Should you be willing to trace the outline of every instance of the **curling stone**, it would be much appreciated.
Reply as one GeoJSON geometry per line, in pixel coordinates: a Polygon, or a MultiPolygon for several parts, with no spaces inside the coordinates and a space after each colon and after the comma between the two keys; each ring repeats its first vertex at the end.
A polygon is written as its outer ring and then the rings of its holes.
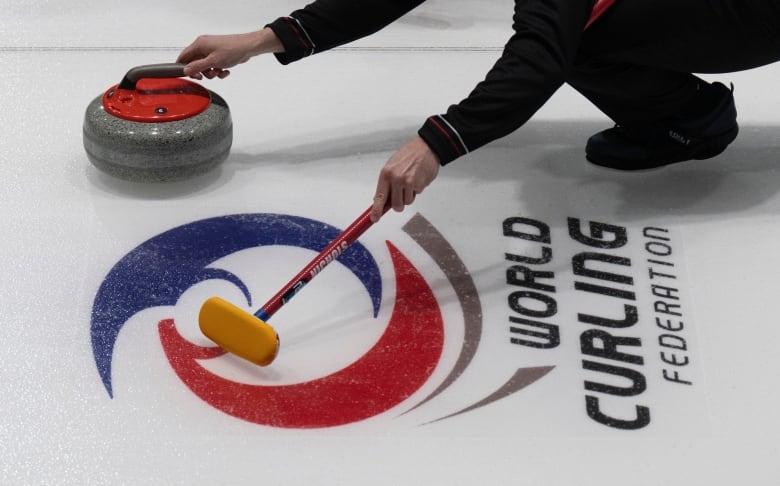
{"type": "Polygon", "coordinates": [[[120,179],[142,182],[165,182],[183,180],[205,173],[219,166],[228,156],[232,142],[232,122],[228,105],[222,97],[196,83],[182,79],[184,64],[154,64],[135,67],[128,72],[119,84],[112,87],[88,104],[83,127],[83,144],[90,162],[100,170],[120,179]]]}

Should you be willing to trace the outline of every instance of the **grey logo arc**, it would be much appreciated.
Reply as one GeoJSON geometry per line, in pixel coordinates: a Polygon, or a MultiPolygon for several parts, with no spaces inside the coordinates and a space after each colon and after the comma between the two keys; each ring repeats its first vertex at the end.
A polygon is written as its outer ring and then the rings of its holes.
{"type": "MultiPolygon", "coordinates": [[[[424,249],[442,271],[453,288],[463,313],[465,329],[463,344],[453,368],[438,387],[419,403],[406,412],[414,410],[438,396],[451,386],[466,370],[476,355],[481,339],[483,327],[483,316],[481,304],[476,286],[467,268],[448,241],[422,216],[418,213],[405,224],[403,229],[420,247],[424,249]]],[[[549,373],[555,366],[537,366],[517,369],[505,383],[484,398],[465,408],[431,422],[432,423],[473,411],[516,393],[537,381],[549,373]]]]}

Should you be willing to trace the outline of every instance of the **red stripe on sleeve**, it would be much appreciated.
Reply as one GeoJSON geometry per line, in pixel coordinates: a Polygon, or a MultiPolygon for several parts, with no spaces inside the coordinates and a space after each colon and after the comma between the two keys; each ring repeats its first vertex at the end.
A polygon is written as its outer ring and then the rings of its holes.
{"type": "Polygon", "coordinates": [[[434,117],[429,117],[430,120],[438,130],[444,134],[451,144],[455,150],[459,155],[463,155],[465,152],[458,142],[447,129],[440,124],[434,117]]]}

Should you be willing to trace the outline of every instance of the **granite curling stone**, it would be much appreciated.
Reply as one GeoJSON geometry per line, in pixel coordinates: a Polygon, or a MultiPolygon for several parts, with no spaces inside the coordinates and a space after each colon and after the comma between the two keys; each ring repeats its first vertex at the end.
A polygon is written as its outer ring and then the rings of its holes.
{"type": "Polygon", "coordinates": [[[228,157],[232,142],[232,121],[228,105],[222,97],[196,83],[182,79],[184,64],[154,64],[132,68],[121,82],[93,100],[87,107],[83,128],[83,143],[89,160],[98,169],[119,179],[140,182],[166,182],[179,181],[203,174],[219,166],[228,157]]]}

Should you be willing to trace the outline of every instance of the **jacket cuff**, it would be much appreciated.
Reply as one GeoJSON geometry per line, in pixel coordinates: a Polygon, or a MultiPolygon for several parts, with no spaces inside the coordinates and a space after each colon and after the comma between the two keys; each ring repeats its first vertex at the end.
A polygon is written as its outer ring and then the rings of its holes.
{"type": "Polygon", "coordinates": [[[316,46],[300,22],[295,17],[281,17],[266,26],[274,32],[281,42],[286,52],[273,54],[281,64],[285,65],[311,55],[315,52],[316,46]]]}
{"type": "Polygon", "coordinates": [[[457,131],[446,119],[443,115],[436,115],[428,118],[421,128],[418,130],[418,134],[429,146],[432,150],[439,158],[441,165],[445,165],[459,157],[469,153],[468,148],[457,131]]]}

